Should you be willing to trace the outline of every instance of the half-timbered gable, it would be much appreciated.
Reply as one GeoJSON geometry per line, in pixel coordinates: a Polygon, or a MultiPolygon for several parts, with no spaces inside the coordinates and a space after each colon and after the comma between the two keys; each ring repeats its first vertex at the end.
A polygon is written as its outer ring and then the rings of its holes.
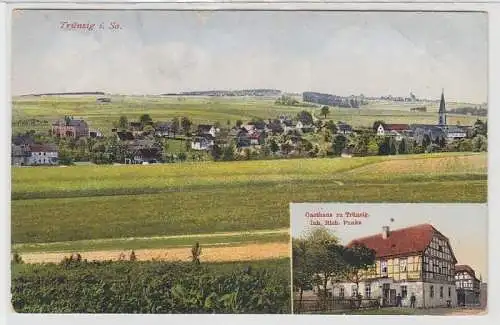
{"type": "Polygon", "coordinates": [[[458,298],[458,304],[464,306],[471,306],[480,305],[481,281],[477,279],[475,272],[469,265],[456,265],[455,270],[454,278],[455,280],[458,298]]]}
{"type": "Polygon", "coordinates": [[[457,261],[447,238],[437,231],[436,230],[431,241],[424,252],[423,261],[423,279],[427,282],[445,282],[450,284],[454,282],[454,275],[455,265],[457,261]]]}

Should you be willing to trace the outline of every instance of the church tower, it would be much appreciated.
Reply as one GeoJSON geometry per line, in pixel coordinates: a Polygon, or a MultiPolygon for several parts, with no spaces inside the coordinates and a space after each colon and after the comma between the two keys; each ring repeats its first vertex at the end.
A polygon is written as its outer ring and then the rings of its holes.
{"type": "Polygon", "coordinates": [[[444,90],[443,88],[442,92],[439,109],[439,121],[438,125],[446,125],[446,112],[444,94],[444,90]]]}

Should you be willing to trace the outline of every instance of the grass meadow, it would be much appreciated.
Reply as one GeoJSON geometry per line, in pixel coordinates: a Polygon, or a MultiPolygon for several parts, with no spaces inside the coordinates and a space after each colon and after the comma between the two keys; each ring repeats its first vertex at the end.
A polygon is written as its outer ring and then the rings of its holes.
{"type": "Polygon", "coordinates": [[[390,157],[303,159],[214,163],[190,163],[142,166],[78,166],[62,168],[12,168],[12,244],[27,244],[129,237],[165,236],[289,228],[289,202],[485,202],[487,198],[487,154],[451,154],[405,155],[390,157]]]}

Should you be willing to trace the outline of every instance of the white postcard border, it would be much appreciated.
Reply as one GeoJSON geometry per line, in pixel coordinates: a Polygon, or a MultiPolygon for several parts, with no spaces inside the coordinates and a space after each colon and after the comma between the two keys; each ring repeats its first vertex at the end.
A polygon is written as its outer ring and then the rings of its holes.
{"type": "Polygon", "coordinates": [[[130,3],[108,0],[107,3],[70,3],[66,1],[57,1],[41,3],[28,3],[24,1],[12,1],[8,4],[0,2],[0,17],[6,18],[0,34],[1,57],[1,75],[5,76],[0,82],[0,96],[2,103],[2,131],[5,139],[1,143],[1,150],[5,158],[1,174],[4,193],[2,197],[3,217],[0,257],[0,261],[4,266],[1,271],[0,291],[4,293],[0,297],[0,320],[4,320],[8,324],[108,324],[112,323],[121,325],[142,323],[153,324],[177,323],[208,324],[231,323],[245,324],[268,323],[289,325],[313,321],[318,325],[331,323],[346,324],[353,321],[365,322],[370,321],[376,325],[409,324],[425,321],[429,325],[447,323],[457,325],[473,322],[477,324],[489,324],[500,318],[499,301],[500,281],[492,275],[500,273],[496,247],[500,246],[500,236],[495,233],[495,229],[500,229],[500,221],[495,212],[500,211],[500,202],[498,194],[500,190],[500,179],[499,174],[500,158],[497,143],[500,143],[500,129],[490,122],[489,139],[490,137],[488,176],[489,195],[488,200],[490,214],[489,225],[489,281],[488,314],[484,316],[459,316],[455,317],[423,316],[323,316],[293,315],[95,315],[91,314],[73,315],[42,315],[14,314],[10,305],[10,253],[10,164],[8,164],[9,151],[11,109],[10,104],[10,12],[12,8],[79,9],[159,9],[186,10],[190,9],[207,10],[221,9],[280,10],[398,10],[411,11],[415,10],[462,11],[489,11],[489,107],[494,107],[489,112],[488,120],[500,121],[500,95],[500,3],[485,2],[480,0],[458,3],[450,1],[437,2],[363,2],[314,2],[306,3],[292,0],[285,3],[271,3],[252,1],[245,2],[237,1],[223,3],[194,1],[166,3],[161,4],[141,1],[130,3]]]}

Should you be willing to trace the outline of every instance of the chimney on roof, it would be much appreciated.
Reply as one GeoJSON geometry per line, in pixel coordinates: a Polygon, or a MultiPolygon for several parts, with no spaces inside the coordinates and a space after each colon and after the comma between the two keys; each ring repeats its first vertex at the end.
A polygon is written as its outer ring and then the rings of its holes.
{"type": "Polygon", "coordinates": [[[389,235],[389,226],[383,226],[382,229],[382,237],[383,239],[387,239],[389,235]]]}

